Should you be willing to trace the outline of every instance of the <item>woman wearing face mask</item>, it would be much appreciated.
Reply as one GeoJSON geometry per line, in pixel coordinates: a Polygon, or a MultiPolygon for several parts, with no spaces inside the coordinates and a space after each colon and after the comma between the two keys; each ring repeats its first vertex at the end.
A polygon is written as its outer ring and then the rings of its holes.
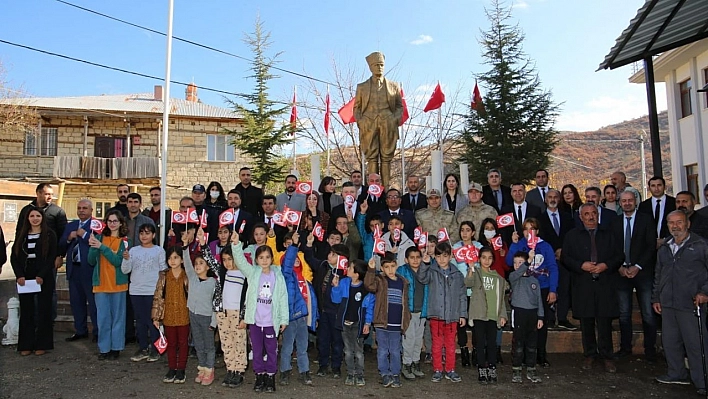
{"type": "Polygon", "coordinates": [[[482,221],[480,229],[479,240],[478,240],[481,245],[486,247],[493,248],[495,258],[491,268],[497,272],[502,277],[507,278],[511,268],[506,264],[505,257],[508,251],[507,245],[502,242],[502,248],[496,249],[492,244],[492,240],[499,235],[495,219],[487,218],[482,221]]]}
{"type": "Polygon", "coordinates": [[[208,240],[215,240],[217,237],[219,226],[218,219],[220,214],[228,207],[224,190],[221,184],[216,181],[211,181],[207,187],[206,191],[207,195],[203,205],[204,211],[207,212],[207,227],[205,231],[208,235],[208,240]]]}

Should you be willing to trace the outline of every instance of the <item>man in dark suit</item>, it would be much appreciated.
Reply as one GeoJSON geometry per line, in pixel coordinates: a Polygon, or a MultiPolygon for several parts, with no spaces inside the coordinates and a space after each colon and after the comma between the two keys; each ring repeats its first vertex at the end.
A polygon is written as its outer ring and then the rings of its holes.
{"type": "Polygon", "coordinates": [[[413,212],[407,209],[401,208],[401,195],[399,190],[392,188],[387,191],[386,198],[387,209],[383,210],[378,213],[381,218],[384,225],[384,232],[388,232],[388,223],[391,216],[396,215],[403,221],[404,225],[403,231],[405,232],[408,237],[413,237],[413,231],[418,225],[413,212]]]}
{"type": "Polygon", "coordinates": [[[420,179],[417,175],[412,175],[407,178],[406,187],[407,185],[408,192],[402,196],[401,203],[401,207],[405,209],[409,209],[415,213],[416,210],[427,208],[427,199],[426,195],[420,192],[420,179]]]}
{"type": "Polygon", "coordinates": [[[511,244],[513,231],[516,231],[521,237],[523,230],[523,221],[529,218],[534,218],[538,219],[542,212],[540,208],[530,204],[525,200],[526,192],[524,184],[520,183],[515,183],[511,185],[511,190],[512,202],[509,204],[504,206],[499,213],[501,215],[512,213],[514,216],[514,226],[510,226],[502,228],[501,231],[502,238],[507,245],[511,244]]]}
{"type": "MultiPolygon", "coordinates": [[[[347,197],[350,196],[356,198],[356,188],[352,182],[345,182],[342,186],[342,196],[345,200],[345,202],[332,208],[327,229],[328,234],[336,230],[336,221],[339,216],[349,216],[346,214],[351,213],[352,220],[356,220],[356,216],[360,212],[359,201],[355,201],[351,204],[347,202],[347,197]]],[[[361,200],[362,202],[366,200],[366,192],[364,189],[361,195],[365,196],[361,200]]]]}
{"type": "Polygon", "coordinates": [[[656,362],[656,351],[655,347],[657,333],[656,320],[651,302],[651,296],[654,280],[654,274],[656,239],[656,231],[650,216],[636,210],[636,197],[632,191],[623,191],[619,198],[623,213],[622,217],[615,220],[613,231],[618,246],[622,248],[624,256],[624,262],[618,271],[620,276],[617,291],[620,316],[619,316],[621,335],[620,350],[614,354],[618,359],[632,354],[632,293],[636,291],[637,299],[641,313],[644,337],[644,346],[646,359],[650,362],[656,362]]]}
{"type": "MultiPolygon", "coordinates": [[[[381,176],[375,172],[368,175],[367,181],[367,185],[363,186],[357,200],[358,204],[366,200],[369,207],[366,215],[372,215],[377,214],[382,210],[386,209],[385,192],[383,192],[379,195],[375,195],[369,192],[369,187],[373,185],[382,186],[381,176]]],[[[367,226],[369,220],[367,216],[367,226]]]]}
{"type": "Polygon", "coordinates": [[[244,248],[247,244],[251,237],[252,230],[256,220],[252,214],[241,208],[242,201],[240,192],[236,189],[231,189],[227,195],[227,202],[228,208],[234,209],[234,230],[239,233],[239,238],[244,244],[244,248]],[[244,221],[245,221],[243,232],[239,232],[240,228],[244,221]]]}
{"type": "Polygon", "coordinates": [[[545,198],[548,192],[552,188],[549,188],[548,183],[549,178],[547,169],[540,169],[536,171],[535,178],[536,187],[528,191],[526,197],[526,201],[531,204],[535,206],[544,210],[546,206],[545,202],[545,198]]]}
{"type": "Polygon", "coordinates": [[[284,237],[290,230],[286,227],[274,223],[273,216],[278,205],[277,198],[271,194],[266,194],[263,199],[262,206],[262,215],[259,220],[267,225],[270,229],[274,230],[276,237],[276,248],[280,251],[284,251],[285,249],[283,245],[284,237]]]}
{"type": "Polygon", "coordinates": [[[490,169],[487,175],[488,179],[488,185],[483,186],[483,202],[495,208],[499,214],[502,214],[501,209],[505,206],[513,202],[511,195],[510,187],[501,184],[501,172],[497,169],[490,169]]]}
{"type": "Polygon", "coordinates": [[[617,272],[622,263],[623,256],[617,244],[610,228],[598,224],[598,206],[593,203],[586,203],[581,206],[579,211],[583,225],[570,231],[566,236],[562,252],[563,265],[571,271],[573,315],[581,320],[581,328],[584,356],[583,369],[590,370],[595,359],[599,357],[604,360],[605,371],[612,373],[617,372],[613,359],[612,328],[612,319],[618,317],[619,313],[615,288],[618,276],[617,272]],[[594,331],[597,324],[597,339],[594,331]]]}
{"type": "MultiPolygon", "coordinates": [[[[577,330],[577,327],[568,321],[567,315],[570,308],[570,274],[568,270],[560,264],[564,240],[567,233],[574,228],[574,221],[572,217],[569,213],[562,212],[558,207],[562,199],[560,192],[554,189],[549,189],[545,197],[546,209],[542,211],[539,220],[539,237],[550,244],[555,253],[556,261],[559,262],[559,279],[557,291],[557,303],[556,308],[557,324],[559,329],[571,331],[577,330]]],[[[553,325],[554,319],[552,314],[545,317],[551,328],[553,325]]]]}
{"type": "Polygon", "coordinates": [[[247,212],[253,216],[258,215],[261,211],[261,207],[264,193],[262,189],[254,186],[251,183],[251,170],[247,167],[242,167],[239,171],[239,175],[240,183],[237,184],[234,189],[239,193],[242,203],[242,208],[247,212]]]}
{"type": "Polygon", "coordinates": [[[639,212],[649,215],[652,219],[656,232],[658,238],[662,241],[657,244],[664,243],[662,239],[671,236],[667,224],[667,215],[676,209],[676,203],[675,198],[665,194],[665,181],[663,177],[655,176],[649,179],[649,189],[651,193],[651,197],[641,202],[638,209],[639,212]]]}
{"type": "Polygon", "coordinates": [[[78,202],[77,207],[77,215],[79,219],[68,223],[59,241],[59,250],[61,255],[66,257],[66,275],[69,285],[70,304],[74,321],[75,334],[65,339],[70,342],[88,337],[87,317],[90,315],[93,328],[93,339],[97,341],[98,333],[98,325],[97,314],[93,291],[92,277],[94,269],[88,262],[88,256],[89,248],[88,241],[92,233],[91,225],[93,206],[90,200],[85,199],[78,202]]]}
{"type": "MultiPolygon", "coordinates": [[[[599,221],[597,222],[601,225],[609,228],[618,216],[616,213],[599,205],[601,200],[602,192],[599,187],[588,187],[585,191],[586,202],[596,204],[599,221]]],[[[580,228],[583,227],[583,222],[580,214],[578,211],[574,216],[576,227],[580,228]]]]}

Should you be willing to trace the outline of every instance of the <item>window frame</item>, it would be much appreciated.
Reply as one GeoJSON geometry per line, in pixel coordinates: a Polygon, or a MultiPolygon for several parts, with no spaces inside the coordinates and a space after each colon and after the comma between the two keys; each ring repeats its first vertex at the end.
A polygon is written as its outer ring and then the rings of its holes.
{"type": "Polygon", "coordinates": [[[231,139],[230,135],[216,134],[207,134],[206,159],[209,162],[235,162],[235,147],[230,143],[231,139]]]}
{"type": "Polygon", "coordinates": [[[679,99],[679,104],[680,118],[684,118],[692,115],[692,106],[691,95],[692,83],[690,78],[678,83],[679,99]]]}
{"type": "Polygon", "coordinates": [[[693,193],[695,196],[697,205],[701,203],[702,191],[699,186],[698,163],[684,165],[686,176],[686,190],[693,193]]]}
{"type": "Polygon", "coordinates": [[[42,127],[38,133],[36,128],[28,129],[25,133],[25,138],[23,146],[23,155],[28,156],[57,156],[58,142],[58,128],[54,127],[42,127]]]}

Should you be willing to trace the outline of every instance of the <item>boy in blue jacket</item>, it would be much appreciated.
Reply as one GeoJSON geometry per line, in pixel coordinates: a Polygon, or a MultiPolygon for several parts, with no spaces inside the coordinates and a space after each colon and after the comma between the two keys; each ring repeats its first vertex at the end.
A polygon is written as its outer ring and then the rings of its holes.
{"type": "Polygon", "coordinates": [[[422,252],[418,247],[413,246],[406,249],[405,254],[406,264],[400,267],[397,272],[408,281],[408,301],[407,305],[411,313],[411,320],[402,341],[403,355],[403,365],[402,374],[405,379],[414,381],[417,377],[421,378],[425,376],[420,367],[420,358],[427,315],[428,295],[428,285],[421,284],[416,277],[416,275],[423,260],[422,252]]]}
{"type": "Polygon", "coordinates": [[[339,304],[336,319],[336,328],[342,331],[342,336],[344,343],[344,354],[347,367],[347,377],[345,381],[345,385],[365,386],[365,381],[363,376],[364,358],[363,337],[369,334],[370,327],[372,322],[375,303],[375,296],[367,291],[363,281],[368,266],[362,260],[354,260],[349,262],[347,270],[347,276],[340,280],[338,276],[333,277],[331,296],[332,303],[339,304]]]}

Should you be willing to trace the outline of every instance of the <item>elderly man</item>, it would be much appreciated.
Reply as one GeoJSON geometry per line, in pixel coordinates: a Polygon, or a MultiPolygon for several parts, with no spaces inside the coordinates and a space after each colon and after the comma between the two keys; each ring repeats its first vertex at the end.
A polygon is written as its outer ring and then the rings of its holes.
{"type": "Polygon", "coordinates": [[[612,328],[612,319],[619,316],[616,291],[617,272],[622,263],[623,255],[616,244],[612,231],[598,223],[598,212],[596,204],[586,203],[579,208],[583,227],[576,228],[567,234],[562,251],[562,263],[571,271],[573,316],[580,319],[584,356],[583,369],[590,370],[596,357],[603,359],[605,370],[610,373],[617,372],[613,359],[612,328]]]}
{"type": "Polygon", "coordinates": [[[662,338],[667,364],[667,374],[656,378],[658,382],[668,384],[689,384],[691,380],[701,395],[705,395],[705,386],[702,367],[701,346],[698,328],[703,328],[704,348],[708,348],[708,333],[705,320],[698,327],[694,311],[699,305],[701,314],[705,317],[707,308],[708,292],[708,243],[689,230],[690,222],[685,213],[677,210],[666,216],[671,236],[658,250],[651,302],[655,311],[662,316],[662,338]],[[690,370],[690,378],[684,362],[686,356],[690,370]]]}
{"type": "Polygon", "coordinates": [[[94,299],[92,279],[94,267],[88,263],[88,255],[89,249],[88,240],[92,233],[91,224],[93,207],[91,200],[83,199],[77,203],[77,215],[78,219],[68,223],[59,241],[59,250],[62,255],[66,257],[66,276],[69,286],[70,305],[72,310],[75,331],[73,335],[65,339],[69,342],[88,338],[87,318],[90,314],[93,329],[93,341],[97,342],[98,332],[97,312],[94,299]]]}
{"type": "Polygon", "coordinates": [[[360,146],[367,162],[367,171],[381,174],[384,187],[388,185],[391,171],[390,167],[394,154],[399,136],[398,130],[403,112],[401,91],[398,84],[384,77],[384,55],[379,52],[373,52],[365,58],[372,74],[371,78],[357,85],[355,97],[354,113],[360,133],[360,146]]]}
{"type": "Polygon", "coordinates": [[[657,334],[656,323],[651,303],[651,295],[654,273],[656,238],[656,230],[650,216],[637,211],[636,198],[631,191],[623,191],[619,198],[623,213],[622,217],[615,220],[613,227],[617,245],[623,247],[624,259],[623,265],[619,269],[619,283],[617,289],[619,306],[621,338],[620,350],[614,354],[618,359],[632,354],[632,295],[635,291],[641,313],[644,336],[644,352],[647,361],[651,363],[656,362],[656,351],[655,347],[657,334]]]}
{"type": "MultiPolygon", "coordinates": [[[[453,211],[446,210],[442,209],[441,192],[437,189],[431,189],[427,191],[428,204],[427,208],[416,211],[415,216],[418,225],[423,228],[423,232],[430,234],[435,235],[440,228],[447,228],[451,243],[459,242],[459,229],[455,214],[453,211]]],[[[412,233],[409,237],[413,237],[412,233]]]]}
{"type": "Polygon", "coordinates": [[[694,211],[696,201],[693,193],[689,191],[682,191],[676,194],[676,204],[677,210],[681,210],[685,212],[690,223],[689,230],[694,233],[703,238],[708,240],[708,218],[703,217],[702,215],[694,211]]]}
{"type": "Polygon", "coordinates": [[[471,221],[475,227],[475,240],[478,240],[480,234],[484,234],[481,224],[484,219],[488,218],[495,219],[497,215],[496,208],[484,203],[482,199],[483,195],[483,188],[479,183],[471,182],[468,191],[468,198],[469,202],[457,215],[456,220],[458,225],[465,221],[471,221]]]}
{"type": "Polygon", "coordinates": [[[382,179],[380,175],[376,173],[370,173],[367,177],[367,185],[363,186],[358,197],[358,202],[368,201],[367,202],[369,206],[368,211],[369,215],[377,214],[384,209],[386,209],[385,190],[379,195],[375,195],[369,192],[369,187],[374,186],[372,185],[382,186],[382,179]]]}

